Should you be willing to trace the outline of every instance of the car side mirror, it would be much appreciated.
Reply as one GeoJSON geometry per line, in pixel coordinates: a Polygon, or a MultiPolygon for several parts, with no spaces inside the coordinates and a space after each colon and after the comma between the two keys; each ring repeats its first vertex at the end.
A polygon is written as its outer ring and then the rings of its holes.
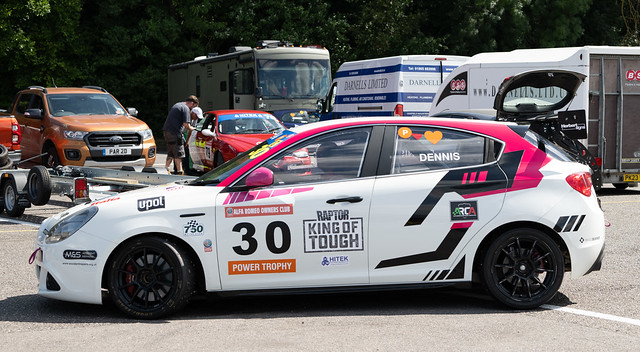
{"type": "Polygon", "coordinates": [[[265,167],[259,167],[248,175],[246,179],[246,186],[251,187],[258,187],[269,186],[273,184],[274,176],[273,172],[269,169],[265,167]]]}
{"type": "Polygon", "coordinates": [[[325,101],[324,99],[318,99],[317,101],[316,108],[316,112],[321,113],[323,113],[324,109],[325,101]]]}
{"type": "Polygon", "coordinates": [[[131,107],[127,107],[127,110],[129,114],[130,115],[134,117],[137,117],[138,113],[138,110],[135,108],[131,107]]]}
{"type": "Polygon", "coordinates": [[[208,137],[212,137],[214,136],[214,132],[209,129],[203,129],[202,131],[201,129],[201,133],[205,136],[208,137]]]}
{"type": "Polygon", "coordinates": [[[42,119],[43,118],[41,109],[27,109],[24,114],[26,116],[32,118],[38,119],[42,119]]]}

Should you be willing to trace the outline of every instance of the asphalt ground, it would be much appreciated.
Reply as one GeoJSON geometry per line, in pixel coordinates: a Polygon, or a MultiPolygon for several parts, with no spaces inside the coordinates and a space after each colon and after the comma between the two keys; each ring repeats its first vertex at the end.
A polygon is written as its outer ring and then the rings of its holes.
{"type": "Polygon", "coordinates": [[[209,294],[195,299],[181,313],[163,320],[143,321],[126,318],[110,303],[100,306],[50,300],[37,295],[34,267],[28,263],[39,223],[45,218],[72,206],[68,199],[57,195],[45,206],[28,208],[20,218],[9,218],[4,212],[0,217],[0,351],[68,351],[72,349],[99,351],[141,350],[296,351],[333,351],[342,350],[365,351],[457,351],[461,350],[488,351],[520,350],[525,351],[555,350],[560,351],[637,351],[640,344],[640,285],[638,279],[640,268],[640,188],[621,191],[605,187],[599,194],[606,217],[610,224],[606,232],[606,253],[601,270],[577,279],[566,276],[558,294],[549,304],[532,311],[518,311],[505,308],[486,295],[482,290],[463,288],[362,293],[233,297],[225,298],[209,294]]]}

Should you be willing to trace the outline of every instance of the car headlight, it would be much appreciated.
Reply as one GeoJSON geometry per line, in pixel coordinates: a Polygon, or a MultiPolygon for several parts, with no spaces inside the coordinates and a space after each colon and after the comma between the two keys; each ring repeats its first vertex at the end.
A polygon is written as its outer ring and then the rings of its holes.
{"type": "Polygon", "coordinates": [[[53,243],[57,243],[71,236],[89,221],[98,211],[98,207],[94,206],[91,206],[72,215],[63,219],[50,228],[45,234],[45,243],[49,244],[53,243]]]}
{"type": "Polygon", "coordinates": [[[65,138],[67,139],[74,140],[83,140],[84,136],[85,136],[89,133],[85,131],[71,131],[65,130],[63,133],[65,138]]]}
{"type": "Polygon", "coordinates": [[[153,134],[151,129],[147,129],[140,131],[140,132],[143,138],[143,140],[145,140],[149,139],[153,137],[153,134]]]}

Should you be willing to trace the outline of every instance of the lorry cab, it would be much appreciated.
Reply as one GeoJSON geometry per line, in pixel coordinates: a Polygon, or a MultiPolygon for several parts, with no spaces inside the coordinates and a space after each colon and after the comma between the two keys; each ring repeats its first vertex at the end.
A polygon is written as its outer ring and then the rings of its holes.
{"type": "Polygon", "coordinates": [[[320,120],[366,116],[428,116],[433,98],[439,86],[453,70],[469,58],[462,56],[408,55],[347,62],[343,63],[338,70],[326,97],[319,100],[317,110],[320,115],[320,120]]]}

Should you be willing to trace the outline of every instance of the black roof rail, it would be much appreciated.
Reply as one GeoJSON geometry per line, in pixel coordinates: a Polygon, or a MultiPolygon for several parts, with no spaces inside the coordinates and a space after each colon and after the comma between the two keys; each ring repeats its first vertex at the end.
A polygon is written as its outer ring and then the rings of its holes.
{"type": "Polygon", "coordinates": [[[47,89],[41,86],[30,86],[26,89],[37,89],[42,90],[45,94],[47,93],[47,89]]]}
{"type": "Polygon", "coordinates": [[[107,93],[107,90],[101,87],[97,86],[87,85],[88,86],[84,86],[81,88],[94,89],[99,90],[103,92],[107,93]]]}

